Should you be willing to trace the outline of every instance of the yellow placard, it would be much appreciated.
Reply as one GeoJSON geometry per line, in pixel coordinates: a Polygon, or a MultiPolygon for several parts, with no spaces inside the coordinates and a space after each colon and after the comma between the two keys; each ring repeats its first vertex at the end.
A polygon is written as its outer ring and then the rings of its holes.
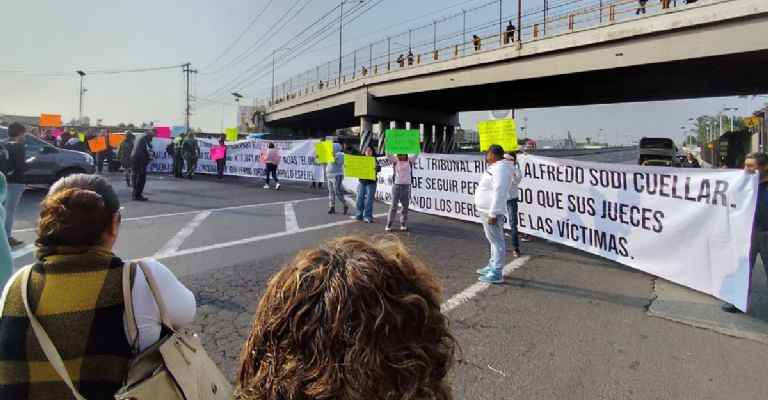
{"type": "Polygon", "coordinates": [[[517,135],[516,133],[515,120],[511,119],[483,121],[478,123],[478,128],[480,139],[480,151],[487,151],[490,145],[495,144],[502,146],[505,152],[518,150],[517,135]]]}
{"type": "Polygon", "coordinates": [[[746,126],[749,127],[757,127],[759,124],[759,118],[756,116],[752,116],[750,117],[745,117],[744,120],[746,126]]]}
{"type": "Polygon", "coordinates": [[[237,141],[238,139],[238,131],[236,127],[234,128],[227,128],[226,131],[226,141],[237,141]]]}
{"type": "Polygon", "coordinates": [[[376,162],[376,157],[344,155],[344,169],[346,177],[374,180],[376,179],[376,174],[375,170],[376,162]]]}
{"type": "Polygon", "coordinates": [[[78,137],[80,141],[81,142],[85,142],[86,139],[85,134],[81,133],[78,133],[78,137]]]}
{"type": "Polygon", "coordinates": [[[335,161],[333,150],[333,143],[328,141],[322,141],[315,144],[315,149],[317,156],[317,163],[330,163],[335,161]]]}

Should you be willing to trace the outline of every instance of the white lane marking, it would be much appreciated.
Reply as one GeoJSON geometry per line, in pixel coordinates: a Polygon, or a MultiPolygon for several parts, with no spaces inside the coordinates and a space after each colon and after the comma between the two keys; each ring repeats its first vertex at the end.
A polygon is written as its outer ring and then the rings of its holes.
{"type": "MultiPolygon", "coordinates": [[[[477,282],[460,293],[457,294],[444,303],[441,307],[441,311],[446,314],[479,294],[492,285],[485,282],[477,282]]],[[[507,264],[503,269],[503,276],[505,277],[510,276],[512,272],[521,267],[530,260],[531,256],[522,256],[507,264]]]]}
{"type": "Polygon", "coordinates": [[[34,251],[35,247],[35,245],[33,244],[29,244],[25,246],[12,252],[12,257],[14,260],[18,258],[20,258],[34,251]]]}
{"type": "MultiPolygon", "coordinates": [[[[198,214],[202,212],[214,212],[258,207],[278,205],[284,204],[287,201],[278,201],[280,202],[264,203],[219,208],[198,210],[174,213],[161,214],[148,216],[129,218],[122,219],[123,222],[169,217],[187,215],[198,214]]],[[[300,203],[319,200],[327,199],[327,197],[315,197],[313,198],[294,200],[290,202],[296,203],[300,203]]],[[[18,233],[34,231],[36,229],[32,228],[30,229],[16,230],[12,233],[18,233]]]]}
{"type": "MultiPolygon", "coordinates": [[[[180,256],[199,253],[247,244],[258,242],[270,239],[282,237],[300,233],[308,232],[318,230],[326,229],[356,222],[353,220],[344,220],[336,222],[299,229],[291,232],[286,231],[265,235],[248,238],[227,242],[206,246],[190,249],[178,251],[155,258],[158,259],[165,259],[180,256]]],[[[379,214],[374,217],[382,217],[387,214],[379,214]]]]}
{"type": "Polygon", "coordinates": [[[188,224],[182,229],[157,252],[153,257],[156,258],[160,258],[166,255],[174,253],[197,228],[213,211],[201,212],[188,224]]]}
{"type": "Polygon", "coordinates": [[[296,214],[292,202],[286,202],[284,208],[286,232],[294,232],[299,231],[299,226],[297,220],[296,214]]]}

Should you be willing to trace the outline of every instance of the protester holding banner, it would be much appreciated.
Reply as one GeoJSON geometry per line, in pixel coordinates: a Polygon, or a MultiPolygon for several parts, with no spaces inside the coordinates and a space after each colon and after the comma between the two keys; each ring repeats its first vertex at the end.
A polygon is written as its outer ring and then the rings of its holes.
{"type": "Polygon", "coordinates": [[[157,135],[156,129],[152,128],[137,141],[132,154],[133,178],[133,186],[132,199],[138,201],[147,201],[148,199],[142,195],[146,182],[147,167],[154,157],[152,142],[153,138],[157,135]]]}
{"type": "Polygon", "coordinates": [[[131,157],[134,147],[135,137],[132,131],[129,130],[125,132],[125,138],[120,144],[117,151],[117,155],[122,165],[127,186],[131,187],[132,166],[132,162],[131,157]]]}
{"type": "Polygon", "coordinates": [[[505,159],[512,165],[512,172],[507,199],[508,220],[510,225],[510,235],[512,239],[512,245],[514,250],[513,255],[518,258],[520,254],[519,244],[517,218],[518,212],[518,186],[522,179],[522,174],[518,166],[516,153],[511,151],[505,155],[505,159]]]}
{"type": "Polygon", "coordinates": [[[217,169],[217,179],[222,181],[226,164],[226,150],[227,150],[225,142],[225,136],[221,134],[219,141],[219,147],[223,148],[224,152],[222,158],[216,159],[217,169]]]}
{"type": "Polygon", "coordinates": [[[396,217],[398,206],[398,202],[402,207],[400,224],[400,231],[407,231],[407,220],[410,203],[412,172],[413,164],[417,159],[416,155],[399,154],[396,156],[388,154],[387,158],[393,165],[394,178],[392,188],[392,198],[387,222],[385,230],[390,232],[392,223],[396,217]]]}
{"type": "Polygon", "coordinates": [[[494,144],[489,147],[486,157],[488,169],[483,173],[475,193],[475,205],[480,217],[486,237],[490,243],[491,253],[487,266],[476,271],[481,275],[478,280],[489,283],[503,283],[503,269],[505,257],[505,246],[503,229],[506,206],[513,174],[514,166],[504,159],[504,151],[502,147],[494,144]]]}
{"type": "MultiPolygon", "coordinates": [[[[768,276],[768,155],[759,152],[749,154],[745,159],[744,164],[744,169],[746,173],[751,174],[758,173],[759,179],[759,184],[757,190],[757,200],[753,222],[749,258],[749,279],[750,285],[757,256],[759,254],[765,270],[766,276],[768,276]]],[[[722,309],[727,312],[736,312],[740,310],[737,307],[727,302],[723,304],[722,309]]]]}
{"type": "Polygon", "coordinates": [[[260,158],[260,162],[265,165],[265,182],[264,189],[270,189],[270,175],[276,183],[275,190],[280,190],[280,184],[277,175],[277,168],[280,162],[280,153],[275,147],[274,143],[269,142],[266,148],[261,150],[260,158]]]}
{"type": "Polygon", "coordinates": [[[333,143],[334,157],[334,162],[328,163],[326,171],[328,182],[329,199],[330,207],[327,214],[335,214],[335,204],[337,197],[343,206],[343,213],[346,214],[348,210],[343,192],[342,184],[344,177],[344,155],[341,144],[337,143],[333,143]]]}
{"type": "MultiPolygon", "coordinates": [[[[373,219],[373,205],[377,183],[376,179],[361,179],[359,181],[356,203],[356,211],[355,218],[366,223],[372,223],[373,219]]],[[[364,156],[369,157],[376,157],[373,147],[370,145],[365,149],[364,156]]],[[[377,174],[381,171],[381,167],[376,162],[375,170],[375,174],[377,174]]]]}
{"type": "Polygon", "coordinates": [[[101,174],[103,169],[103,165],[106,160],[107,164],[107,168],[109,172],[112,172],[112,151],[109,145],[108,137],[107,136],[108,134],[106,129],[100,129],[95,135],[94,140],[103,140],[106,146],[107,147],[99,151],[93,151],[94,158],[96,165],[98,174],[101,174]]]}

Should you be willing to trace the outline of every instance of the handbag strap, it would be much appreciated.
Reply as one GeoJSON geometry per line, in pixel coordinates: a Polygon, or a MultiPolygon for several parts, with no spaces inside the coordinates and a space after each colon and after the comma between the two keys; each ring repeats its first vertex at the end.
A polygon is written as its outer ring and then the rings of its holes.
{"type": "Polygon", "coordinates": [[[136,262],[141,269],[150,287],[151,291],[159,310],[162,324],[167,328],[172,331],[174,330],[166,305],[163,299],[156,280],[151,269],[142,261],[140,260],[136,262]]]}
{"type": "Polygon", "coordinates": [[[77,400],[86,400],[75,388],[62,359],[59,353],[56,349],[54,345],[42,326],[34,315],[29,305],[27,285],[32,268],[28,265],[22,273],[21,278],[21,293],[24,305],[35,335],[45,355],[50,363],[58,374],[70,389],[77,400]]]}
{"type": "Polygon", "coordinates": [[[123,299],[124,300],[125,312],[124,311],[126,325],[128,333],[128,340],[133,351],[136,352],[138,341],[138,330],[134,313],[134,309],[132,299],[132,293],[130,279],[130,275],[133,264],[129,261],[123,265],[122,281],[123,299]]]}

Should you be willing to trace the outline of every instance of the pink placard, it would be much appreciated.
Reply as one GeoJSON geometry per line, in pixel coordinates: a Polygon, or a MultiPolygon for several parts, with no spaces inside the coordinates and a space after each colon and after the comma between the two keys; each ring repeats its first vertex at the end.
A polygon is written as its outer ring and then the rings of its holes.
{"type": "Polygon", "coordinates": [[[53,130],[52,132],[52,136],[57,137],[61,136],[63,133],[63,131],[61,130],[53,130]]]}
{"type": "Polygon", "coordinates": [[[210,155],[211,153],[211,160],[216,161],[225,157],[226,150],[226,146],[219,146],[211,148],[210,155]]]}
{"type": "Polygon", "coordinates": [[[160,138],[171,138],[171,128],[169,127],[154,127],[157,132],[157,137],[160,138]]]}

